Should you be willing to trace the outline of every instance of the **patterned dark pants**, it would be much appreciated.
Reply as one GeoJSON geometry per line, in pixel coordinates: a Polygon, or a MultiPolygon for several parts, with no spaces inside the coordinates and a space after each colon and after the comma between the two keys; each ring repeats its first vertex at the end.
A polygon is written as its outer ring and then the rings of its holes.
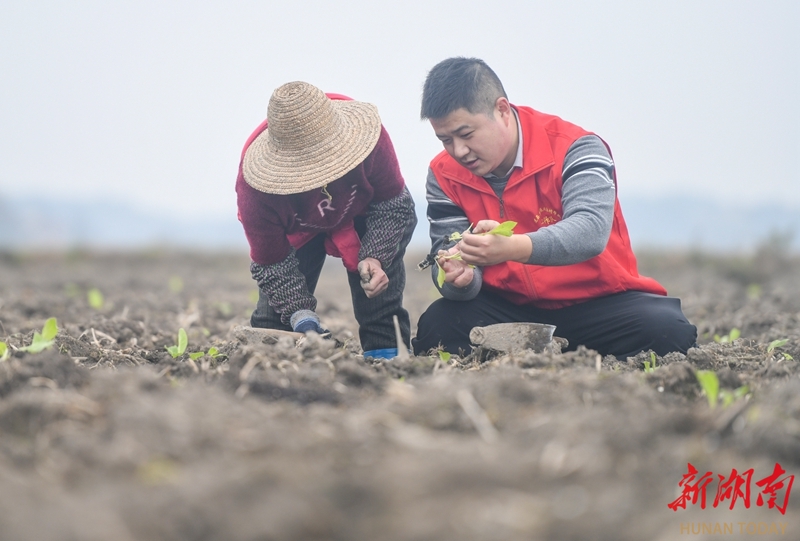
{"type": "MultiPolygon", "coordinates": [[[[416,225],[416,219],[408,225],[398,248],[398,252],[391,264],[383,269],[389,279],[388,289],[378,296],[369,300],[360,284],[360,277],[358,273],[347,272],[354,314],[359,326],[359,337],[363,351],[397,347],[393,320],[393,316],[397,315],[404,343],[408,346],[410,338],[410,321],[408,313],[402,306],[403,295],[406,279],[403,257],[416,225]]],[[[327,255],[324,246],[325,234],[320,234],[296,251],[301,273],[305,276],[309,292],[314,293],[327,255]]],[[[292,330],[289,326],[282,323],[279,314],[273,310],[266,295],[260,291],[258,303],[251,317],[252,327],[292,330]]],[[[360,237],[364,235],[365,227],[363,219],[356,218],[354,226],[360,237]]],[[[322,321],[323,328],[326,322],[322,321]]]]}

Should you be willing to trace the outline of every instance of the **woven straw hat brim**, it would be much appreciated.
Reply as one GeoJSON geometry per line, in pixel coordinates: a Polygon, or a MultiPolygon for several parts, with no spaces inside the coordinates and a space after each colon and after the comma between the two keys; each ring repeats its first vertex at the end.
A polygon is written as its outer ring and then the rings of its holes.
{"type": "Polygon", "coordinates": [[[254,188],[265,193],[283,195],[299,193],[322,187],[351,171],[367,158],[376,145],[381,133],[381,121],[376,107],[368,103],[352,101],[332,101],[331,103],[340,119],[340,130],[334,135],[311,146],[295,149],[277,148],[269,135],[269,129],[264,130],[248,147],[243,162],[243,172],[245,181],[254,188]]]}

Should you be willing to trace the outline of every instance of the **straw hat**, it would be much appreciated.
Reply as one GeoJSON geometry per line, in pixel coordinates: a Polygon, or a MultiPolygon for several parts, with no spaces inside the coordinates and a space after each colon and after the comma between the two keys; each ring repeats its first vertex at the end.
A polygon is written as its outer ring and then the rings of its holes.
{"type": "Polygon", "coordinates": [[[362,162],[375,147],[381,132],[381,121],[375,106],[364,102],[331,100],[319,88],[304,82],[290,82],[276,89],[270,99],[268,107],[268,128],[258,135],[246,151],[242,167],[245,181],[256,190],[271,194],[295,194],[321,187],[341,177],[362,162]]]}

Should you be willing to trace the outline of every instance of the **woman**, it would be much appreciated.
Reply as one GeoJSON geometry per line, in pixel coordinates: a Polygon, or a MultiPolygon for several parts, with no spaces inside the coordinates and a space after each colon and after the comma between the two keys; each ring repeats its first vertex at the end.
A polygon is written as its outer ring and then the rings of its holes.
{"type": "Polygon", "coordinates": [[[404,183],[389,135],[382,126],[376,106],[333,94],[327,95],[309,83],[291,82],[276,89],[269,102],[267,118],[248,139],[243,152],[236,186],[239,215],[250,246],[251,272],[259,287],[259,302],[251,318],[251,326],[305,332],[326,333],[316,311],[314,292],[327,253],[341,258],[347,271],[355,317],[359,324],[359,336],[365,356],[391,358],[397,355],[393,316],[397,316],[405,345],[410,339],[409,315],[402,306],[405,273],[402,259],[417,221],[413,201],[404,183]]]}

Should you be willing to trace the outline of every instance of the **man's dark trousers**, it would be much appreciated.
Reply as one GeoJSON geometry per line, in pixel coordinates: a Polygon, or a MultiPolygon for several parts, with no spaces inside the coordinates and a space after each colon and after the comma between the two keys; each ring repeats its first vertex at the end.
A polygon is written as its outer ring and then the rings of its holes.
{"type": "Polygon", "coordinates": [[[508,322],[532,322],[556,325],[555,335],[569,340],[569,350],[574,350],[579,344],[605,355],[610,354],[623,359],[649,349],[662,356],[670,352],[685,352],[696,343],[697,328],[688,321],[682,311],[679,299],[636,291],[628,291],[594,299],[560,309],[547,310],[528,305],[516,305],[495,294],[482,290],[474,299],[467,301],[454,301],[441,298],[434,302],[419,319],[417,335],[412,343],[415,354],[423,354],[441,345],[447,351],[454,354],[466,354],[472,350],[468,335],[473,327],[508,322]]]}

